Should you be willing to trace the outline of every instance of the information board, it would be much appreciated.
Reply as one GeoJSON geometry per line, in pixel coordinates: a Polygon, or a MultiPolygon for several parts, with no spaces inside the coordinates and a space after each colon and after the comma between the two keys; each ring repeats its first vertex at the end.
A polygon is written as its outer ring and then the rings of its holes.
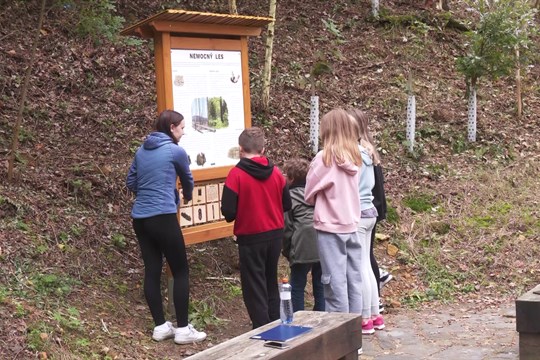
{"type": "Polygon", "coordinates": [[[184,115],[186,125],[180,144],[186,151],[191,161],[191,170],[220,166],[226,166],[235,165],[239,160],[238,137],[245,127],[244,103],[242,81],[242,60],[240,51],[222,51],[191,49],[171,49],[171,72],[172,90],[174,109],[184,115]]]}

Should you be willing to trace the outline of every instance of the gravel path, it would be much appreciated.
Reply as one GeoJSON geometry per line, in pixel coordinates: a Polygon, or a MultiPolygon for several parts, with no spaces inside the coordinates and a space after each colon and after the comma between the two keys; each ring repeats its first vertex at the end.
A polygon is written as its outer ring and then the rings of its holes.
{"type": "Polygon", "coordinates": [[[496,307],[483,308],[472,307],[467,304],[463,306],[457,305],[447,306],[443,305],[433,308],[420,311],[408,310],[394,310],[385,315],[386,330],[377,331],[375,335],[363,337],[363,353],[358,359],[365,360],[375,359],[380,360],[421,360],[425,359],[436,360],[458,360],[462,359],[473,360],[519,360],[519,335],[516,330],[515,317],[515,303],[506,303],[496,307]]]}

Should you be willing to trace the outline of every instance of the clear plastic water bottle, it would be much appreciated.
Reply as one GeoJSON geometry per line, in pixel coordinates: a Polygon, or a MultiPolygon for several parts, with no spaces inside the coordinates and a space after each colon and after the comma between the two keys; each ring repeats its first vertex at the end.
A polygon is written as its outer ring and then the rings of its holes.
{"type": "Polygon", "coordinates": [[[292,304],[291,293],[292,289],[289,283],[287,278],[283,278],[280,289],[280,319],[283,324],[288,324],[292,323],[293,319],[293,308],[292,304]]]}

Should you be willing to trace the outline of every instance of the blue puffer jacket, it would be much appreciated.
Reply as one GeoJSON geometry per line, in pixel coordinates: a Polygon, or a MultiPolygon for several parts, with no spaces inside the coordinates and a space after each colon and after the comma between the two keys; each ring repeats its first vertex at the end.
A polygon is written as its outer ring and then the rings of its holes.
{"type": "Polygon", "coordinates": [[[152,132],[137,151],[128,173],[126,181],[126,186],[137,195],[131,214],[133,219],[150,217],[163,214],[177,213],[177,208],[179,204],[179,196],[176,187],[177,175],[180,179],[184,199],[191,200],[194,185],[187,154],[184,149],[174,143],[167,134],[159,132],[152,132]]]}

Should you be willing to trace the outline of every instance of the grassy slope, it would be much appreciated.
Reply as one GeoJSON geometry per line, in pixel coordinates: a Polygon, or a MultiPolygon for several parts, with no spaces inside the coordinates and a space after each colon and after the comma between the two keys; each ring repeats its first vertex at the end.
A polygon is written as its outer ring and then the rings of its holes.
{"type": "MultiPolygon", "coordinates": [[[[389,2],[387,11],[393,14],[416,14],[430,18],[430,27],[419,23],[406,27],[395,23],[383,25],[368,21],[369,10],[364,2],[286,2],[278,6],[271,111],[265,114],[259,110],[260,76],[264,54],[261,37],[249,40],[254,123],[267,129],[269,154],[279,165],[293,154],[307,154],[309,99],[311,91],[305,76],[319,59],[331,64],[333,73],[322,77],[317,87],[322,113],[336,106],[359,106],[368,111],[384,158],[388,196],[395,220],[386,222],[379,231],[389,239],[377,243],[378,258],[401,279],[385,291],[386,299],[396,307],[428,300],[460,301],[489,304],[514,296],[539,281],[538,214],[539,171],[538,115],[540,107],[538,66],[530,68],[525,85],[525,118],[514,119],[511,81],[483,82],[479,92],[478,143],[466,144],[464,83],[453,67],[455,57],[462,53],[463,34],[443,27],[441,21],[413,6],[389,2]],[[408,154],[403,144],[406,105],[405,84],[409,72],[413,72],[417,107],[417,146],[414,154],[408,154]],[[400,248],[396,256],[388,256],[389,244],[400,248]]],[[[148,341],[149,318],[141,291],[142,267],[129,219],[131,198],[122,185],[133,151],[146,134],[155,115],[155,92],[151,45],[96,44],[73,36],[67,10],[51,9],[44,25],[23,122],[16,185],[5,183],[6,167],[0,168],[0,320],[9,325],[0,327],[0,357],[32,358],[41,350],[56,358],[165,358],[193,353],[202,347],[157,346],[148,341]]],[[[247,324],[239,293],[234,245],[226,239],[190,249],[195,321],[212,323],[214,315],[235,321],[208,326],[214,343],[245,329],[247,324]]],[[[20,1],[7,5],[0,17],[7,26],[1,29],[0,153],[6,159],[27,55],[38,5],[20,1]]],[[[145,2],[144,6],[122,1],[117,5],[129,24],[162,10],[158,2],[145,2]]],[[[225,12],[224,4],[211,1],[184,1],[177,6],[188,9],[225,12]]],[[[264,2],[239,2],[241,14],[265,15],[264,2]]],[[[462,4],[455,4],[454,15],[459,20],[464,13],[462,4]]]]}

